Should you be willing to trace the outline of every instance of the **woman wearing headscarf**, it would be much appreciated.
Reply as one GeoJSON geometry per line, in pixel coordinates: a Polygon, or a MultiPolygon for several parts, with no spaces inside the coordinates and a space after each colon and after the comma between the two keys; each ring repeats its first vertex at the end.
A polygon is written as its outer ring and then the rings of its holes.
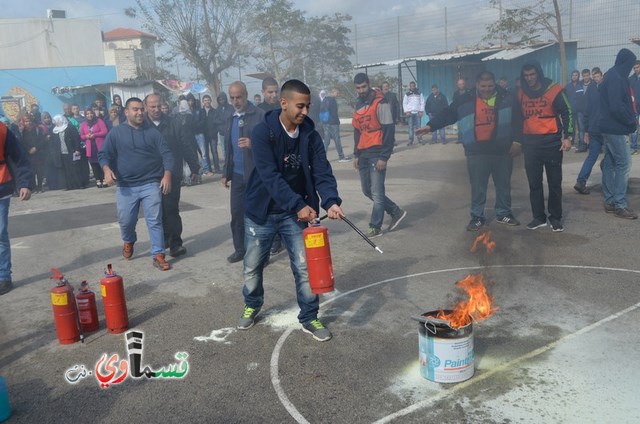
{"type": "Polygon", "coordinates": [[[21,122],[21,138],[23,145],[29,156],[34,176],[34,193],[43,192],[43,181],[45,172],[46,150],[46,140],[41,128],[37,126],[31,114],[28,113],[23,115],[21,122]]]}
{"type": "Polygon", "coordinates": [[[53,133],[59,136],[51,138],[56,141],[57,147],[59,147],[56,153],[59,157],[61,162],[65,183],[65,190],[81,189],[81,184],[78,171],[79,161],[81,157],[80,150],[80,137],[74,126],[69,124],[67,118],[62,115],[56,115],[53,119],[54,126],[53,133]]]}
{"type": "Polygon", "coordinates": [[[80,138],[85,142],[86,152],[86,156],[93,171],[97,188],[103,188],[104,173],[98,162],[98,152],[101,148],[108,131],[106,126],[102,119],[96,117],[95,112],[90,108],[85,109],[85,121],[81,124],[80,131],[80,138]]]}
{"type": "Polygon", "coordinates": [[[126,122],[126,120],[121,118],[118,107],[114,105],[110,107],[109,111],[108,116],[104,121],[106,125],[108,131],[122,123],[126,122]]]}

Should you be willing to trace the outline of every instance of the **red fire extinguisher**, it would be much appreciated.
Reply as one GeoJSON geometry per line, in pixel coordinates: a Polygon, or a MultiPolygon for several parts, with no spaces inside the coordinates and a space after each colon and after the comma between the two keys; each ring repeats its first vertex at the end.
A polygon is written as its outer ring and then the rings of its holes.
{"type": "Polygon", "coordinates": [[[307,227],[303,231],[303,235],[307,264],[309,280],[312,293],[316,294],[327,293],[334,290],[334,279],[329,240],[327,228],[317,223],[307,227]]]}
{"type": "Polygon", "coordinates": [[[71,344],[81,340],[81,328],[78,316],[73,287],[68,282],[66,278],[57,269],[53,268],[51,270],[52,274],[50,278],[57,280],[56,286],[51,289],[51,296],[56,332],[58,339],[61,344],[71,344]]]}
{"type": "Polygon", "coordinates": [[[112,269],[112,265],[108,263],[105,275],[101,280],[101,292],[105,315],[106,325],[109,332],[115,334],[125,332],[128,328],[128,316],[123,281],[122,277],[116,274],[112,269]]]}
{"type": "Polygon", "coordinates": [[[80,290],[76,297],[80,322],[83,332],[93,332],[98,330],[99,326],[98,316],[96,304],[95,295],[89,288],[87,281],[86,280],[81,282],[80,290]]]}

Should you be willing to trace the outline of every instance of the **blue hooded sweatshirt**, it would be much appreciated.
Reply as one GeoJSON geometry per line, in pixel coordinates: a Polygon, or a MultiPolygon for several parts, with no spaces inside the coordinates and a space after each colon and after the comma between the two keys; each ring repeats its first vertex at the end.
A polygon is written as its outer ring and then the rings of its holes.
{"type": "Polygon", "coordinates": [[[634,53],[624,47],[618,53],[616,59],[615,64],[610,70],[605,73],[603,81],[599,87],[600,101],[600,114],[598,126],[602,134],[627,135],[634,132],[636,128],[635,114],[633,108],[630,85],[628,77],[636,60],[634,53]]]}
{"type": "Polygon", "coordinates": [[[286,139],[287,135],[280,122],[279,116],[281,108],[267,112],[263,121],[256,126],[252,133],[252,150],[255,166],[248,180],[245,192],[245,214],[253,221],[260,225],[265,224],[269,213],[269,206],[272,201],[281,210],[295,214],[309,204],[318,214],[320,205],[326,210],[335,204],[340,205],[342,201],[338,195],[337,183],[327,158],[322,139],[316,130],[313,121],[307,116],[299,127],[299,137],[301,161],[305,179],[304,193],[300,194],[293,190],[284,178],[284,158],[286,154],[286,139]]]}
{"type": "Polygon", "coordinates": [[[159,182],[163,177],[165,170],[174,171],[174,158],[166,141],[158,130],[152,127],[145,121],[140,128],[135,128],[126,123],[116,126],[109,132],[101,149],[98,154],[100,166],[109,165],[116,176],[118,186],[123,187],[138,186],[153,182],[159,182]]]}

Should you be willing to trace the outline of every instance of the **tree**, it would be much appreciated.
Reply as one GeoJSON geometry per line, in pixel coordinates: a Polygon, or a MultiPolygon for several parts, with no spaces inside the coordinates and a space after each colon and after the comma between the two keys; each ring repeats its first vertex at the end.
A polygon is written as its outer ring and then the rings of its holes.
{"type": "MultiPolygon", "coordinates": [[[[502,42],[507,41],[509,37],[516,36],[522,36],[520,42],[528,41],[534,38],[538,34],[544,31],[550,32],[559,44],[562,73],[562,85],[565,85],[567,81],[567,66],[566,51],[562,28],[561,12],[559,7],[558,0],[536,0],[531,6],[504,10],[499,19],[492,24],[487,26],[487,35],[484,39],[498,39],[502,42]]],[[[490,0],[492,7],[499,7],[502,12],[502,4],[501,0],[490,0]]]]}
{"type": "Polygon", "coordinates": [[[338,14],[307,18],[303,11],[294,8],[290,0],[269,0],[264,9],[255,16],[253,26],[258,33],[257,37],[258,43],[256,56],[258,69],[272,74],[279,82],[291,78],[298,78],[313,86],[323,86],[340,75],[351,70],[351,63],[349,57],[353,52],[347,36],[350,30],[343,24],[352,18],[348,15],[338,14]]]}
{"type": "Polygon", "coordinates": [[[221,76],[226,70],[244,63],[251,53],[253,35],[250,25],[254,11],[261,7],[264,0],[135,0],[139,10],[131,8],[126,10],[127,15],[135,17],[140,12],[145,29],[160,37],[160,41],[169,46],[169,55],[180,55],[193,66],[206,82],[210,91],[217,96],[221,91],[221,76]]]}

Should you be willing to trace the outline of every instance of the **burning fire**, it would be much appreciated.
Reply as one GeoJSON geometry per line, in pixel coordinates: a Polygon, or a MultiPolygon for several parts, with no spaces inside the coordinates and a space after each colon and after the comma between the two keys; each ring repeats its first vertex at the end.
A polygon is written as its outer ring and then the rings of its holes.
{"type": "Polygon", "coordinates": [[[485,247],[488,254],[493,253],[494,247],[495,249],[496,243],[491,240],[491,234],[488,230],[477,237],[474,242],[471,248],[471,253],[475,253],[480,243],[481,242],[485,247]]]}
{"type": "Polygon", "coordinates": [[[449,321],[452,328],[459,328],[467,325],[474,321],[481,321],[492,315],[498,309],[492,306],[493,299],[487,294],[487,290],[484,282],[484,278],[482,274],[470,275],[455,284],[464,290],[468,294],[468,299],[458,303],[450,313],[446,313],[441,309],[435,318],[449,321]]]}

